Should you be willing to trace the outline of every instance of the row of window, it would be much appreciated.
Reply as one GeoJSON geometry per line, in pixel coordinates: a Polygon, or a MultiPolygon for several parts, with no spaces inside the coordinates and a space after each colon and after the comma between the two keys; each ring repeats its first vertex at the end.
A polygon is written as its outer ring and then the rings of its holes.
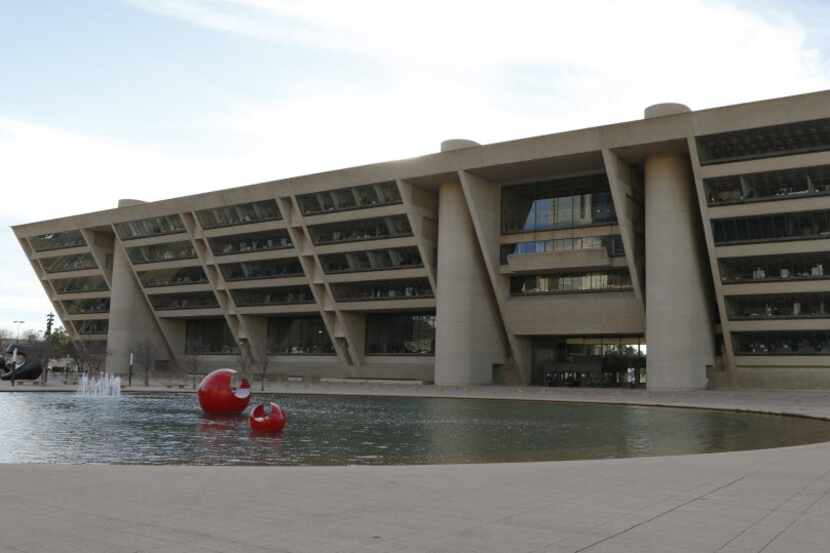
{"type": "Polygon", "coordinates": [[[161,294],[149,296],[151,304],[155,310],[201,309],[219,308],[219,304],[213,292],[192,292],[190,293],[168,294],[161,294]]]}
{"type": "MultiPolygon", "coordinates": [[[[368,314],[366,321],[366,355],[434,355],[435,341],[435,316],[431,313],[401,313],[397,314],[368,314]]],[[[270,355],[335,355],[335,350],[323,321],[319,316],[273,317],[269,319],[267,334],[267,348],[270,355]]],[[[239,349],[224,319],[187,320],[186,337],[186,354],[237,354],[239,349]]]]}
{"type": "Polygon", "coordinates": [[[81,321],[77,326],[79,334],[84,335],[103,335],[108,333],[108,320],[104,319],[97,319],[95,320],[91,320],[81,321]]]}
{"type": "Polygon", "coordinates": [[[800,168],[735,176],[729,176],[705,179],[704,183],[707,191],[707,198],[709,206],[757,201],[771,199],[778,199],[804,197],[818,195],[830,194],[830,166],[818,166],[820,167],[800,168]]]}
{"type": "Polygon", "coordinates": [[[283,229],[267,231],[242,235],[225,236],[212,238],[208,240],[211,250],[215,256],[230,255],[262,251],[274,250],[291,248],[293,245],[287,231],[283,229]]]}
{"type": "Polygon", "coordinates": [[[150,245],[145,246],[128,248],[127,253],[132,263],[137,264],[145,264],[196,258],[196,252],[191,241],[176,242],[150,245]]]}
{"type": "Polygon", "coordinates": [[[763,158],[830,150],[830,118],[721,133],[698,137],[697,141],[701,165],[763,158]]]}
{"type": "Polygon", "coordinates": [[[500,249],[501,264],[507,264],[509,255],[521,255],[595,249],[605,249],[608,257],[617,257],[624,256],[622,237],[618,235],[608,235],[604,236],[598,236],[529,241],[502,245],[500,249]]]}
{"type": "MultiPolygon", "coordinates": [[[[433,292],[428,280],[424,278],[387,281],[377,281],[333,284],[332,288],[336,300],[344,302],[433,298],[433,292]]],[[[313,303],[315,301],[309,286],[302,285],[264,288],[236,289],[231,291],[235,304],[241,307],[273,305],[283,305],[313,303]]],[[[213,292],[188,292],[172,294],[158,294],[149,296],[155,310],[192,309],[215,308],[219,306],[213,292]]]]}
{"type": "Polygon", "coordinates": [[[743,296],[726,296],[727,313],[730,320],[781,319],[812,318],[830,318],[828,311],[830,307],[830,293],[804,293],[800,294],[761,295],[743,296]]]}
{"type": "Polygon", "coordinates": [[[722,283],[738,283],[748,281],[804,280],[830,278],[830,274],[825,277],[824,266],[830,267],[830,252],[794,254],[787,255],[728,258],[723,258],[719,260],[722,283]]]}
{"type": "Polygon", "coordinates": [[[70,248],[76,247],[85,246],[86,242],[79,230],[73,230],[64,232],[52,233],[35,236],[30,238],[31,245],[36,252],[70,248]]]}
{"type": "Polygon", "coordinates": [[[366,323],[366,355],[434,355],[435,347],[435,315],[430,313],[408,313],[406,314],[384,314],[368,315],[366,323]]]}
{"type": "Polygon", "coordinates": [[[317,245],[333,243],[411,236],[412,230],[406,215],[396,215],[394,216],[383,217],[361,220],[315,225],[308,227],[313,241],[317,245]]]}
{"type": "Polygon", "coordinates": [[[187,232],[182,218],[178,215],[167,215],[165,216],[159,216],[138,220],[115,224],[116,231],[122,240],[128,240],[170,234],[187,232]]]}
{"type": "Polygon", "coordinates": [[[69,315],[99,314],[108,313],[110,308],[110,298],[96,298],[92,299],[72,300],[63,301],[64,308],[69,315]]]}
{"type": "Polygon", "coordinates": [[[713,220],[712,224],[715,244],[719,245],[784,240],[793,240],[823,238],[830,238],[830,211],[820,211],[735,218],[713,220]]]}
{"type": "Polygon", "coordinates": [[[92,255],[88,253],[69,255],[43,259],[42,264],[46,273],[56,273],[95,269],[97,265],[92,255]]]}
{"type": "Polygon", "coordinates": [[[401,248],[389,248],[372,250],[321,255],[320,259],[324,272],[328,274],[357,272],[392,269],[422,267],[423,263],[417,247],[405,247],[401,248]]]}
{"type": "Polygon", "coordinates": [[[303,215],[312,215],[322,213],[380,206],[401,203],[401,199],[396,183],[392,182],[383,183],[298,195],[297,200],[303,215]]]}
{"type": "Polygon", "coordinates": [[[203,284],[208,282],[207,276],[201,267],[186,267],[187,268],[153,270],[140,272],[137,274],[143,286],[147,288],[167,286],[203,284]]]}
{"type": "Polygon", "coordinates": [[[641,386],[645,384],[647,347],[643,336],[614,336],[554,336],[534,337],[531,342],[532,350],[532,382],[537,385],[556,386],[641,386]]]}
{"type": "Polygon", "coordinates": [[[102,276],[85,277],[62,279],[53,281],[54,288],[58,294],[88,293],[92,292],[107,291],[108,289],[106,282],[102,276]]]}
{"type": "Polygon", "coordinates": [[[417,279],[409,279],[385,281],[354,282],[333,284],[332,289],[336,300],[343,302],[384,300],[418,299],[434,297],[431,285],[426,277],[417,279]]]}
{"type": "Polygon", "coordinates": [[[289,286],[287,287],[279,287],[248,289],[238,289],[232,291],[232,295],[236,304],[241,307],[254,306],[303,304],[312,303],[315,301],[309,286],[289,286]]]}
{"type": "Polygon", "coordinates": [[[627,270],[605,271],[531,275],[519,275],[511,277],[511,295],[518,296],[545,294],[555,294],[589,292],[631,290],[632,286],[630,276],[627,270]]]}
{"type": "Polygon", "coordinates": [[[606,175],[598,174],[588,176],[567,178],[531,184],[509,186],[502,188],[502,232],[507,233],[523,232],[552,229],[572,228],[600,224],[608,224],[617,221],[606,175]]]}
{"type": "Polygon", "coordinates": [[[738,355],[830,355],[830,331],[774,331],[772,332],[740,332],[732,333],[734,351],[738,355]]]}
{"type": "Polygon", "coordinates": [[[274,199],[267,200],[208,209],[197,211],[197,216],[202,227],[208,229],[247,224],[282,219],[278,205],[274,199]]]}
{"type": "Polygon", "coordinates": [[[220,266],[224,278],[228,281],[232,281],[299,276],[304,274],[302,267],[298,259],[293,258],[289,259],[284,259],[266,260],[224,264],[220,266]]]}

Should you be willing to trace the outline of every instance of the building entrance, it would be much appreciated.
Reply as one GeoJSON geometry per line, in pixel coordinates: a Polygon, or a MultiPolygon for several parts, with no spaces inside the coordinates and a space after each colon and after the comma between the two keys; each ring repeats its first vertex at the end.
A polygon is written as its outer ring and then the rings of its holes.
{"type": "Polygon", "coordinates": [[[541,336],[532,338],[533,384],[547,386],[626,387],[644,387],[646,383],[646,363],[647,351],[644,336],[541,336]]]}

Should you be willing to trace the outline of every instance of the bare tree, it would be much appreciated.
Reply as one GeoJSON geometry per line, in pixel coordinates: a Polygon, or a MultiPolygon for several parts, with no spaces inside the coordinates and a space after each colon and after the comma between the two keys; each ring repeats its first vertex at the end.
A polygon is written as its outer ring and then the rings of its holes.
{"type": "Polygon", "coordinates": [[[195,375],[201,375],[203,365],[201,355],[195,352],[188,355],[186,361],[188,370],[195,375]]]}
{"type": "Polygon", "coordinates": [[[261,387],[260,385],[261,392],[265,390],[265,383],[268,369],[270,362],[268,344],[263,341],[257,348],[257,353],[256,357],[257,367],[259,370],[261,387]]]}

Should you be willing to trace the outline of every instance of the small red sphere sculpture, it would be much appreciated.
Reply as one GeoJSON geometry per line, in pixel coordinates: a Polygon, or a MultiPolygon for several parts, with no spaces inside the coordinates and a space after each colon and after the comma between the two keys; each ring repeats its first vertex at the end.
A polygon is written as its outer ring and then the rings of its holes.
{"type": "Polygon", "coordinates": [[[238,388],[234,388],[232,380],[238,372],[232,369],[218,369],[205,376],[198,387],[198,397],[200,405],[205,413],[213,415],[239,415],[248,406],[250,399],[250,384],[246,379],[242,378],[238,388]]]}
{"type": "Polygon", "coordinates": [[[283,430],[286,423],[286,416],[280,407],[273,402],[268,404],[271,411],[267,413],[266,404],[260,404],[254,409],[249,418],[250,427],[254,432],[273,433],[277,433],[283,430]]]}

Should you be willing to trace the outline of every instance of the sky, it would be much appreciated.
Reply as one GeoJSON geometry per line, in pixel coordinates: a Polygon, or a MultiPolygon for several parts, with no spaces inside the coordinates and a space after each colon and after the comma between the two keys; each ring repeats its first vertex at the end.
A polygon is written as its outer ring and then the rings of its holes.
{"type": "Polygon", "coordinates": [[[119,198],[160,199],[361,164],[413,157],[437,151],[442,139],[466,138],[488,143],[641,118],[645,106],[673,100],[700,109],[830,88],[830,3],[825,0],[605,0],[511,0],[420,0],[416,2],[361,0],[0,0],[0,184],[6,200],[0,204],[0,250],[7,264],[0,280],[0,328],[15,329],[14,320],[24,320],[23,328],[42,328],[51,306],[9,227],[16,224],[113,207],[119,198]]]}

